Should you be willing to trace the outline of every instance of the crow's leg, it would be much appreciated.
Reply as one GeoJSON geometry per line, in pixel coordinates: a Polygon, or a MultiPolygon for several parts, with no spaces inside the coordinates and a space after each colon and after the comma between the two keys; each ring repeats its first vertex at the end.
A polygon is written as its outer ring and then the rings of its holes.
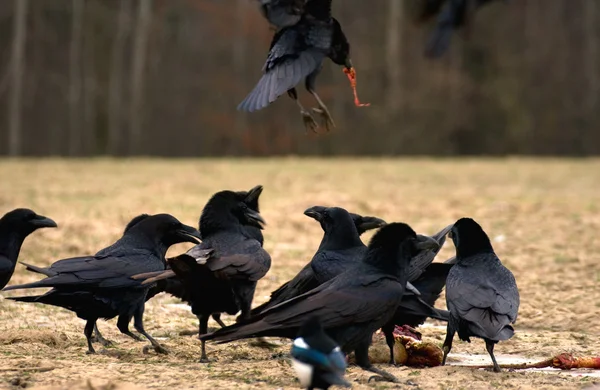
{"type": "Polygon", "coordinates": [[[222,328],[226,327],[226,326],[223,321],[222,321],[220,317],[222,315],[219,313],[214,313],[213,312],[212,317],[219,325],[222,328]]]}
{"type": "Polygon", "coordinates": [[[169,351],[159,343],[151,336],[145,331],[143,323],[144,303],[146,302],[142,302],[135,311],[134,316],[134,327],[137,331],[148,339],[157,353],[164,354],[168,354],[169,351]]]}
{"type": "Polygon", "coordinates": [[[321,116],[322,124],[325,128],[329,131],[336,127],[327,107],[316,92],[315,85],[316,77],[320,71],[320,68],[319,68],[313,72],[306,77],[305,82],[305,86],[308,92],[311,93],[317,102],[319,107],[311,110],[321,116]]]}
{"type": "MultiPolygon", "coordinates": [[[[208,322],[209,316],[207,315],[200,315],[198,316],[199,320],[199,336],[201,336],[207,333],[208,329],[208,322]]],[[[206,342],[205,340],[201,340],[201,355],[200,362],[203,363],[208,363],[209,361],[206,354],[206,350],[205,346],[206,342]]]]}
{"type": "Polygon", "coordinates": [[[304,125],[307,131],[317,132],[318,125],[312,116],[303,106],[300,102],[298,98],[296,89],[293,88],[287,91],[288,95],[294,100],[300,109],[300,112],[302,116],[304,125]]]}
{"type": "Polygon", "coordinates": [[[105,347],[108,347],[113,346],[113,342],[110,341],[104,338],[100,332],[98,328],[97,323],[95,323],[94,326],[94,331],[95,335],[91,338],[93,342],[98,342],[105,347]]]}
{"type": "Polygon", "coordinates": [[[496,360],[493,352],[494,348],[494,342],[486,339],[485,341],[486,345],[487,352],[488,352],[492,360],[493,364],[493,371],[496,372],[501,372],[501,370],[496,360]]]}
{"type": "Polygon", "coordinates": [[[370,362],[368,355],[369,342],[371,338],[370,336],[368,341],[362,343],[355,351],[356,362],[359,366],[365,370],[376,373],[379,377],[375,376],[369,377],[369,382],[372,380],[377,380],[375,381],[383,380],[391,382],[398,383],[399,381],[395,376],[383,370],[377,368],[373,366],[370,362]]]}
{"type": "Polygon", "coordinates": [[[88,345],[88,349],[87,354],[95,354],[95,351],[92,345],[92,335],[97,319],[88,319],[85,326],[84,331],[85,336],[87,340],[88,345]]]}
{"type": "Polygon", "coordinates": [[[445,340],[443,344],[443,356],[442,365],[445,365],[447,356],[449,353],[452,347],[453,338],[455,334],[455,331],[453,326],[451,323],[452,319],[449,319],[447,327],[447,334],[445,340]]]}
{"type": "Polygon", "coordinates": [[[129,323],[131,319],[131,317],[130,316],[120,315],[118,318],[117,322],[117,326],[120,332],[130,337],[136,341],[142,341],[142,339],[138,336],[129,331],[129,323]]]}
{"type": "Polygon", "coordinates": [[[388,345],[390,352],[390,359],[389,364],[394,365],[396,365],[395,359],[394,352],[395,339],[393,334],[394,328],[394,324],[391,320],[390,323],[386,324],[382,329],[384,333],[387,345],[388,345]]]}

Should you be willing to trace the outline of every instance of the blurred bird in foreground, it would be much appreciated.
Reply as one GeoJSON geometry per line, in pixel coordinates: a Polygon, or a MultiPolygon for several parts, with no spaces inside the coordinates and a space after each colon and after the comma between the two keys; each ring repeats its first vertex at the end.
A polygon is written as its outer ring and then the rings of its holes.
{"type": "Polygon", "coordinates": [[[360,103],[356,94],[356,73],[350,58],[350,45],[339,23],[331,14],[331,0],[260,0],[261,11],[270,24],[275,27],[276,32],[272,40],[266,62],[263,68],[263,75],[253,90],[238,106],[239,110],[251,112],[259,110],[267,106],[283,94],[287,92],[290,97],[295,100],[300,110],[306,130],[316,131],[319,126],[312,116],[299,101],[295,86],[305,79],[305,89],[317,100],[318,107],[311,110],[321,116],[322,124],[328,131],[336,126],[327,107],[317,93],[315,87],[316,79],[323,65],[324,58],[328,57],[336,64],[344,66],[344,71],[348,77],[354,92],[356,107],[369,105],[360,103]]]}
{"type": "Polygon", "coordinates": [[[470,342],[470,337],[482,338],[486,344],[486,348],[493,362],[494,370],[499,373],[500,369],[493,353],[494,346],[498,341],[510,339],[514,334],[514,329],[510,324],[516,321],[520,301],[519,294],[514,276],[501,262],[494,252],[488,237],[479,224],[470,218],[462,218],[455,223],[450,234],[456,248],[456,264],[451,268],[446,281],[446,300],[450,315],[447,327],[447,334],[443,346],[444,353],[442,365],[451,349],[454,335],[457,331],[461,340],[470,342]]]}
{"type": "Polygon", "coordinates": [[[352,387],[344,378],[346,366],[346,359],[339,346],[324,331],[319,319],[315,316],[311,316],[300,328],[298,336],[294,341],[291,349],[292,363],[302,386],[311,390],[316,388],[327,390],[330,386],[335,385],[347,387],[352,387]]]}

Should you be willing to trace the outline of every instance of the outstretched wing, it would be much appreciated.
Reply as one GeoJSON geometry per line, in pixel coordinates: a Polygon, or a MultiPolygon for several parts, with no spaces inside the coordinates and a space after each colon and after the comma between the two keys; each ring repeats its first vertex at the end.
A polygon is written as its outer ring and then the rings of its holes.
{"type": "Polygon", "coordinates": [[[226,253],[221,254],[217,253],[206,261],[206,267],[220,279],[240,279],[252,281],[257,281],[266,275],[270,268],[271,260],[270,255],[263,248],[257,240],[252,239],[250,240],[245,240],[229,247],[226,253]]]}

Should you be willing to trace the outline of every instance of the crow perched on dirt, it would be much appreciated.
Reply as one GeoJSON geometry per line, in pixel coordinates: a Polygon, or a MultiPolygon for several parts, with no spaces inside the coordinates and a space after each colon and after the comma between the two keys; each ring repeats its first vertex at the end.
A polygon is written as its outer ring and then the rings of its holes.
{"type": "Polygon", "coordinates": [[[8,287],[4,290],[51,287],[53,289],[43,295],[7,298],[18,301],[42,303],[63,307],[75,312],[77,316],[87,321],[84,332],[88,342],[88,353],[94,353],[91,336],[98,318],[110,319],[119,316],[117,326],[122,333],[138,340],[140,339],[128,330],[129,321],[134,317],[134,327],[151,342],[157,352],[168,352],[144,330],[143,323],[144,306],[146,293],[151,286],[142,286],[140,282],[130,278],[137,273],[164,270],[165,264],[165,253],[170,246],[177,243],[188,242],[197,243],[200,235],[196,229],[185,225],[169,214],[159,214],[146,217],[134,225],[115,243],[92,256],[72,258],[55,262],[48,269],[26,264],[28,270],[46,275],[46,278],[36,282],[8,287]]]}
{"type": "MultiPolygon", "coordinates": [[[[184,254],[168,260],[171,269],[144,281],[149,283],[176,275],[183,285],[184,294],[181,298],[190,304],[192,311],[199,319],[199,335],[207,334],[208,328],[208,320],[211,315],[221,326],[225,326],[220,320],[220,313],[224,312],[232,315],[241,310],[240,320],[248,319],[257,282],[268,272],[271,262],[270,256],[262,247],[261,243],[256,237],[256,232],[249,230],[248,225],[260,230],[265,222],[258,212],[249,208],[245,201],[247,195],[230,191],[222,191],[215,194],[204,207],[200,220],[200,228],[203,242],[184,254]],[[212,251],[211,258],[199,260],[199,255],[204,257],[207,249],[212,251]]],[[[202,341],[201,363],[208,361],[204,341],[202,341]]]]}
{"type": "MultiPolygon", "coordinates": [[[[178,278],[174,277],[172,278],[158,280],[154,287],[149,290],[146,297],[146,301],[150,299],[161,292],[165,292],[181,299],[185,295],[184,286],[178,278]]],[[[247,191],[237,191],[236,193],[238,197],[240,197],[249,209],[259,213],[259,198],[263,190],[263,186],[258,185],[247,191]]],[[[244,228],[249,236],[253,237],[263,245],[264,239],[261,228],[256,227],[253,223],[249,225],[244,225],[244,228]]],[[[125,230],[126,230],[148,214],[143,214],[133,219],[127,226],[125,230]]],[[[212,317],[221,324],[219,315],[216,314],[212,317]]],[[[170,261],[167,258],[167,263],[170,261]]]]}
{"type": "Polygon", "coordinates": [[[203,336],[200,339],[224,342],[262,336],[296,338],[299,328],[309,315],[315,315],[319,317],[327,334],[335,340],[345,354],[355,351],[357,364],[367,370],[380,374],[386,379],[396,381],[392,375],[372,366],[368,356],[368,349],[374,332],[389,321],[400,303],[405,290],[409,262],[414,255],[423,249],[438,249],[438,243],[429,237],[419,236],[407,225],[402,223],[392,223],[381,228],[371,240],[368,250],[359,264],[309,292],[275,306],[245,322],[223,328],[211,334],[203,336]]]}
{"type": "Polygon", "coordinates": [[[46,217],[37,214],[32,210],[20,208],[11,211],[5,214],[0,220],[0,289],[4,288],[8,283],[13,274],[21,247],[26,237],[38,229],[50,227],[57,227],[57,224],[52,220],[46,217]]]}
{"type": "Polygon", "coordinates": [[[462,218],[455,223],[450,234],[456,248],[456,263],[451,269],[448,275],[446,289],[446,300],[450,315],[447,327],[447,334],[443,345],[444,355],[442,364],[445,364],[446,358],[451,349],[454,335],[457,331],[461,340],[470,342],[470,337],[477,337],[485,340],[487,350],[492,360],[496,372],[500,371],[493,352],[494,346],[498,341],[510,339],[515,331],[510,324],[516,321],[520,301],[519,294],[514,276],[501,262],[494,252],[488,237],[479,224],[469,218],[462,218]]]}
{"type": "MultiPolygon", "coordinates": [[[[250,94],[238,106],[239,110],[251,112],[264,108],[286,92],[298,105],[306,128],[316,132],[318,125],[311,115],[300,103],[295,86],[304,79],[307,91],[313,95],[320,107],[312,109],[322,117],[323,125],[329,130],[335,126],[328,109],[316,92],[315,87],[316,78],[320,71],[325,58],[329,57],[334,63],[344,66],[344,70],[351,81],[351,86],[355,87],[356,74],[349,56],[350,45],[338,21],[331,16],[331,0],[260,0],[262,13],[269,22],[277,30],[272,40],[269,53],[263,69],[264,74],[250,94]]],[[[356,97],[356,104],[361,105],[356,97]]]]}
{"type": "Polygon", "coordinates": [[[496,0],[424,0],[421,16],[421,20],[425,21],[438,14],[437,21],[437,25],[430,37],[426,47],[425,54],[427,57],[436,58],[442,56],[447,50],[450,44],[453,31],[464,26],[467,30],[475,10],[496,0]]]}
{"type": "Polygon", "coordinates": [[[296,372],[302,386],[311,390],[315,388],[327,390],[330,386],[335,385],[347,387],[352,387],[344,378],[345,370],[347,365],[345,357],[338,345],[325,333],[317,316],[311,316],[303,324],[300,328],[297,338],[294,340],[291,352],[292,360],[292,364],[296,372]]]}
{"type": "Polygon", "coordinates": [[[317,251],[310,262],[291,280],[281,286],[271,294],[270,300],[252,310],[252,315],[256,315],[280,303],[309,291],[361,261],[367,248],[359,238],[362,233],[385,225],[385,221],[378,218],[349,213],[344,208],[315,206],[306,210],[304,214],[318,221],[324,231],[324,235],[317,251]]]}

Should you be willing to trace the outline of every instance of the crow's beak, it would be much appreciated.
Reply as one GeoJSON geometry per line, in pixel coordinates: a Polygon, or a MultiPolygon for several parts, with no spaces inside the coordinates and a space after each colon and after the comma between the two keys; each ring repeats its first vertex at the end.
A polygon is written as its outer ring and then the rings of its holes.
{"type": "Polygon", "coordinates": [[[313,207],[306,209],[304,212],[305,215],[310,217],[322,223],[325,207],[321,206],[313,206],[313,207]]]}
{"type": "Polygon", "coordinates": [[[266,224],[266,222],[262,217],[259,212],[256,211],[248,208],[244,212],[244,213],[246,217],[249,221],[254,223],[254,225],[260,229],[263,229],[266,224]]]}
{"type": "Polygon", "coordinates": [[[387,224],[384,220],[374,217],[366,216],[368,217],[362,217],[362,219],[358,226],[359,230],[366,231],[381,227],[386,225],[387,224]]]}
{"type": "Polygon", "coordinates": [[[38,215],[30,222],[37,228],[55,228],[57,227],[57,223],[51,219],[40,215],[38,215]]]}
{"type": "Polygon", "coordinates": [[[201,237],[200,232],[196,229],[190,226],[181,224],[183,225],[177,230],[177,235],[181,238],[182,242],[192,242],[190,243],[198,244],[201,239],[201,237]]]}
{"type": "Polygon", "coordinates": [[[258,185],[254,187],[249,191],[248,192],[244,201],[244,203],[251,204],[249,203],[257,202],[259,197],[264,189],[262,185],[258,185]]]}
{"type": "Polygon", "coordinates": [[[353,66],[352,62],[350,58],[346,58],[345,63],[345,65],[346,69],[350,70],[354,67],[353,66]]]}
{"type": "Polygon", "coordinates": [[[416,241],[416,245],[417,249],[422,250],[432,250],[434,251],[439,249],[440,247],[438,242],[434,239],[428,236],[422,235],[417,235],[416,241]]]}

